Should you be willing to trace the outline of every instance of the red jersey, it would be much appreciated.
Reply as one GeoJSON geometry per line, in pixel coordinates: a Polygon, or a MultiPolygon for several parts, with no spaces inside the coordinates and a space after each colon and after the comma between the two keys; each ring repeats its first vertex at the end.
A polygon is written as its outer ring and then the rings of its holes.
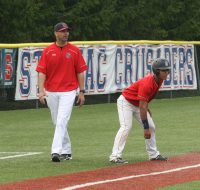
{"type": "Polygon", "coordinates": [[[36,71],[39,72],[46,74],[46,78],[44,86],[47,91],[54,92],[61,92],[70,91],[78,88],[78,84],[77,73],[80,73],[84,71],[88,68],[86,64],[78,47],[75,46],[69,43],[65,46],[61,48],[61,47],[57,46],[55,42],[46,48],[44,50],[37,66],[36,71]]]}
{"type": "Polygon", "coordinates": [[[138,107],[139,107],[139,101],[142,100],[148,102],[149,102],[154,98],[157,93],[163,82],[163,79],[162,82],[161,80],[159,86],[156,82],[153,75],[151,74],[148,75],[132,84],[131,86],[125,89],[122,93],[123,96],[132,104],[138,107]]]}

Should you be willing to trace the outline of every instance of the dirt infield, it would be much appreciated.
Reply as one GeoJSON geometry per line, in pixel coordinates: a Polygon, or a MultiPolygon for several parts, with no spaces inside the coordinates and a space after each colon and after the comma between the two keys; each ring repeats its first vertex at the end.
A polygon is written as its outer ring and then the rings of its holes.
{"type": "Polygon", "coordinates": [[[157,161],[150,161],[133,164],[119,165],[103,169],[100,169],[92,171],[69,174],[36,179],[28,180],[20,182],[13,183],[0,185],[0,190],[34,190],[38,189],[45,190],[52,190],[59,189],[68,190],[79,189],[84,190],[88,189],[97,190],[118,190],[122,189],[141,190],[153,190],[162,187],[170,185],[174,185],[179,183],[183,183],[196,180],[200,180],[200,153],[193,153],[174,157],[165,162],[157,161]]]}

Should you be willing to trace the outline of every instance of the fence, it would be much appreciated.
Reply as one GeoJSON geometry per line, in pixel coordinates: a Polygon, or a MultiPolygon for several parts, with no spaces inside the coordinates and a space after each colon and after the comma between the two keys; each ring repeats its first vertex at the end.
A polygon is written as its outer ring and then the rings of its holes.
{"type": "MultiPolygon", "coordinates": [[[[196,41],[100,41],[96,42],[71,42],[76,45],[80,44],[84,45],[85,44],[89,45],[96,44],[151,44],[193,44],[194,46],[194,55],[196,71],[197,85],[197,89],[193,90],[177,90],[161,91],[157,96],[157,98],[173,98],[180,97],[199,96],[200,94],[200,46],[200,42],[196,41]]],[[[1,88],[0,89],[0,110],[20,109],[31,108],[36,108],[45,107],[39,103],[38,100],[24,100],[16,101],[15,98],[15,91],[16,85],[11,88],[5,86],[1,88]]],[[[86,95],[86,104],[106,103],[115,102],[118,97],[120,93],[121,92],[118,92],[114,93],[107,94],[93,95],[86,95]]],[[[34,46],[38,47],[45,46],[49,45],[49,43],[38,43],[32,44],[0,44],[0,48],[12,48],[27,47],[34,46]]]]}

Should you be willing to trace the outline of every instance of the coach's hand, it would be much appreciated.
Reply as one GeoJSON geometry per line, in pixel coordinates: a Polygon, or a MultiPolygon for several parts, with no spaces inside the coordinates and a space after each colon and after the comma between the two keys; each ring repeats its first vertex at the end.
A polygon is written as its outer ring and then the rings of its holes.
{"type": "Polygon", "coordinates": [[[79,104],[80,108],[85,102],[85,98],[84,93],[80,92],[77,99],[76,103],[79,104]]]}
{"type": "Polygon", "coordinates": [[[151,137],[151,133],[149,129],[144,129],[144,138],[146,139],[150,139],[151,137]]]}
{"type": "Polygon", "coordinates": [[[46,93],[43,91],[39,93],[39,101],[43,104],[47,103],[46,102],[45,100],[46,96],[46,93]]]}

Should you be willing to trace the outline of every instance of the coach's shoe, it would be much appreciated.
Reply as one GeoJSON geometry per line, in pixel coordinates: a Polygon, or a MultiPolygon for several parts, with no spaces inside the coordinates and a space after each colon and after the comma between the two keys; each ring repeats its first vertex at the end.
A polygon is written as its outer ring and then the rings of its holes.
{"type": "Polygon", "coordinates": [[[149,159],[152,161],[167,161],[168,159],[168,158],[161,155],[159,155],[155,158],[149,159]]]}
{"type": "Polygon", "coordinates": [[[52,161],[55,162],[60,162],[60,155],[56,153],[53,153],[52,156],[52,161]]]}
{"type": "Polygon", "coordinates": [[[118,164],[127,164],[129,162],[127,160],[123,160],[121,157],[117,157],[117,158],[110,159],[110,162],[118,164]]]}
{"type": "Polygon", "coordinates": [[[61,154],[60,159],[63,160],[72,160],[72,155],[70,154],[61,154]]]}

